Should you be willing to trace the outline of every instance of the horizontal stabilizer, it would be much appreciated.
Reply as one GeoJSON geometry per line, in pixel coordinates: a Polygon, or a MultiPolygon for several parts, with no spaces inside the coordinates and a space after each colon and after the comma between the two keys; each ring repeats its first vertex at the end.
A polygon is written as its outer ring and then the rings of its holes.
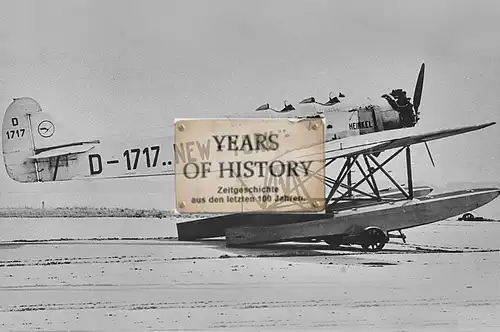
{"type": "Polygon", "coordinates": [[[89,151],[95,147],[95,145],[76,145],[78,146],[73,146],[58,148],[42,152],[33,156],[28,157],[28,159],[40,159],[49,158],[68,155],[74,154],[78,154],[83,153],[89,151]]]}

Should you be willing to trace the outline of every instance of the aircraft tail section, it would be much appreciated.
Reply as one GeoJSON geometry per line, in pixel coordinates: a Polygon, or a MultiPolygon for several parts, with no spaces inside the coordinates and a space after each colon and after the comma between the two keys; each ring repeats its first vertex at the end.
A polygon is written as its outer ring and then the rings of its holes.
{"type": "Polygon", "coordinates": [[[44,112],[37,101],[28,97],[14,99],[8,107],[4,116],[2,127],[2,140],[4,165],[9,176],[14,180],[20,182],[35,182],[56,180],[57,171],[54,163],[56,158],[58,165],[62,156],[71,160],[69,156],[88,151],[92,146],[82,146],[87,142],[68,143],[69,135],[65,133],[62,125],[53,119],[50,113],[44,112]],[[55,157],[52,161],[49,157],[55,157]]]}
{"type": "Polygon", "coordinates": [[[34,182],[37,178],[37,171],[36,173],[37,164],[35,160],[27,159],[35,154],[33,135],[32,116],[41,113],[41,107],[34,99],[25,97],[14,99],[7,109],[3,119],[2,130],[2,141],[4,162],[8,175],[13,179],[20,182],[34,182]]]}
{"type": "MultiPolygon", "coordinates": [[[[5,167],[10,178],[18,182],[26,183],[77,180],[78,179],[138,177],[160,175],[172,175],[174,170],[174,160],[173,143],[171,139],[155,139],[121,142],[111,139],[106,141],[105,145],[98,140],[78,141],[73,140],[69,131],[65,131],[63,124],[58,122],[49,113],[44,111],[36,100],[28,97],[14,99],[8,107],[3,119],[2,130],[3,157],[5,167]]],[[[179,153],[183,152],[181,145],[179,153]]]]}
{"type": "Polygon", "coordinates": [[[35,153],[37,154],[48,149],[58,146],[64,145],[68,143],[71,137],[70,133],[66,131],[64,126],[53,117],[49,112],[41,111],[30,116],[32,130],[33,144],[35,148],[35,153]]]}

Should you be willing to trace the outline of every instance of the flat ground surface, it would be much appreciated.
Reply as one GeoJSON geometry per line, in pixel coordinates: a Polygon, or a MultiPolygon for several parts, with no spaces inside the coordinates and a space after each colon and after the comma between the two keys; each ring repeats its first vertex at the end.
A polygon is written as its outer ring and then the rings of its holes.
{"type": "Polygon", "coordinates": [[[150,331],[223,329],[232,331],[239,328],[288,330],[292,328],[358,331],[374,330],[393,331],[500,331],[500,223],[446,221],[406,231],[409,244],[389,243],[381,253],[364,253],[355,248],[331,251],[323,243],[270,245],[252,249],[228,249],[221,240],[198,242],[182,242],[168,238],[176,236],[175,223],[181,220],[149,219],[0,219],[0,331],[150,331]]]}

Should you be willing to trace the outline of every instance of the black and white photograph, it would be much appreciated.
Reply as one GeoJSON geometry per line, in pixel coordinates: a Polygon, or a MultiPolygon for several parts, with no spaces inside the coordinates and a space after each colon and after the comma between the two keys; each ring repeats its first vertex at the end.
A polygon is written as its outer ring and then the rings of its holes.
{"type": "Polygon", "coordinates": [[[0,0],[0,107],[2,164],[0,168],[0,331],[267,331],[500,331],[500,325],[500,61],[500,1],[439,0],[435,1],[244,0],[79,0],[0,0]]]}

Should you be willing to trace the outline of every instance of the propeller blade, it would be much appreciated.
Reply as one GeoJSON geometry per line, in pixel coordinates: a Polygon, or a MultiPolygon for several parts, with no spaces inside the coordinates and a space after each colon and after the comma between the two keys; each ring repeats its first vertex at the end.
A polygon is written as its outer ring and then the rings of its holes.
{"type": "Polygon", "coordinates": [[[430,159],[433,166],[434,168],[435,166],[435,164],[433,159],[429,148],[427,142],[424,142],[426,148],[430,159]]]}
{"type": "Polygon", "coordinates": [[[413,102],[416,113],[417,112],[420,105],[423,88],[424,78],[425,67],[425,63],[422,63],[419,74],[417,80],[414,93],[413,102]]]}

